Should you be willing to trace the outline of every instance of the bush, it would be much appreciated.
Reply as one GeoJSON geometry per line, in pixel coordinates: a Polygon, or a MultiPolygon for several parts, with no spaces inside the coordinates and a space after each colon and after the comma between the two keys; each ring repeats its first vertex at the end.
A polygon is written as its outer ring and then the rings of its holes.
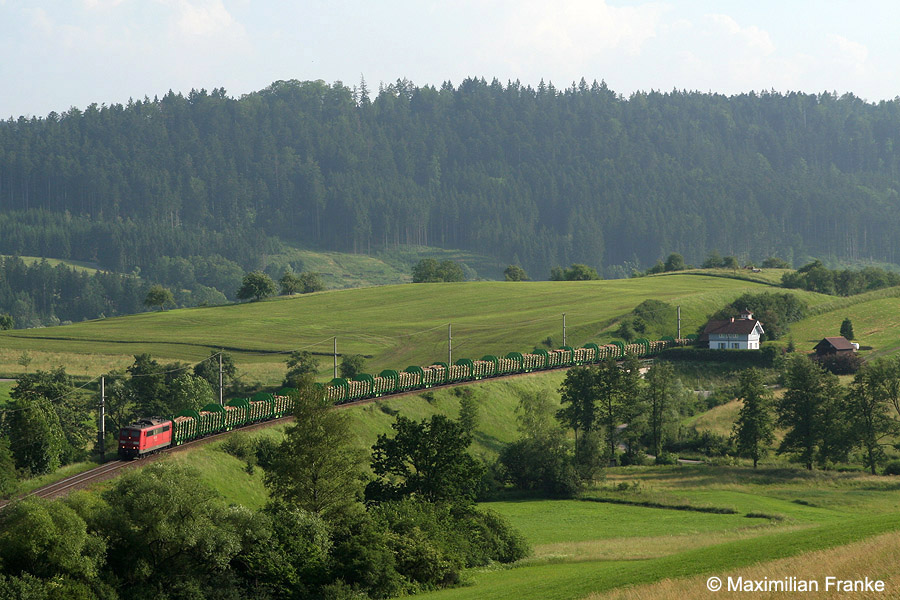
{"type": "Polygon", "coordinates": [[[734,350],[687,347],[670,348],[658,353],[661,359],[672,361],[699,362],[711,362],[728,363],[736,367],[751,367],[770,368],[774,366],[779,350],[773,346],[766,346],[759,350],[734,350]]]}
{"type": "Polygon", "coordinates": [[[677,441],[671,442],[666,445],[666,452],[694,452],[712,457],[717,456],[724,456],[734,452],[734,448],[733,441],[730,437],[713,433],[709,431],[698,432],[691,430],[689,435],[677,441]]]}
{"type": "Polygon", "coordinates": [[[856,352],[843,352],[839,353],[822,355],[813,357],[814,362],[818,363],[821,367],[837,375],[845,375],[857,373],[862,364],[862,359],[856,352]]]}
{"type": "Polygon", "coordinates": [[[629,447],[620,457],[620,464],[623,466],[645,466],[649,464],[650,460],[644,451],[631,447],[629,447]]]}
{"type": "Polygon", "coordinates": [[[521,490],[540,490],[551,496],[570,497],[579,489],[578,476],[566,453],[553,450],[539,440],[520,439],[507,445],[502,449],[498,460],[502,467],[502,479],[521,490]]]}
{"type": "Polygon", "coordinates": [[[656,465],[678,465],[678,455],[663,451],[656,457],[655,462],[656,465]]]}
{"type": "Polygon", "coordinates": [[[887,463],[884,468],[883,474],[889,476],[895,476],[900,475],[900,460],[894,460],[887,463]]]}

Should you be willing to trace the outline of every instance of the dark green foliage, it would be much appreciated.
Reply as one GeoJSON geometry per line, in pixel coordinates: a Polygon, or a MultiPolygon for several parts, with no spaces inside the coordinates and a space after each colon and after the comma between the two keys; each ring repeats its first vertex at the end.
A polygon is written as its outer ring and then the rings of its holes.
{"type": "Polygon", "coordinates": [[[530,279],[527,274],[523,268],[517,265],[509,265],[504,271],[505,281],[526,281],[530,279]]]}
{"type": "Polygon", "coordinates": [[[868,363],[858,372],[847,396],[845,409],[850,421],[850,426],[855,442],[863,449],[864,463],[874,475],[878,466],[885,458],[884,445],[900,431],[897,421],[888,414],[893,402],[897,400],[900,387],[900,362],[895,359],[879,359],[868,363]]]}
{"type": "Polygon", "coordinates": [[[900,460],[893,460],[886,464],[883,470],[883,474],[887,476],[896,476],[900,475],[900,460]]]}
{"type": "Polygon", "coordinates": [[[843,394],[836,376],[823,370],[806,356],[794,354],[787,359],[783,376],[786,391],[776,404],[777,421],[779,426],[787,430],[777,453],[793,453],[808,469],[812,469],[815,461],[824,466],[834,461],[847,445],[846,419],[841,416],[843,394]]]}
{"type": "Polygon", "coordinates": [[[705,269],[712,268],[717,268],[722,267],[723,263],[721,256],[717,250],[712,250],[708,255],[705,261],[700,266],[705,269]]]}
{"type": "Polygon", "coordinates": [[[791,265],[786,261],[777,257],[767,257],[761,264],[761,268],[789,269],[791,265]]]}
{"type": "Polygon", "coordinates": [[[443,501],[466,505],[474,500],[483,471],[483,466],[466,452],[472,437],[464,430],[462,425],[442,415],[435,415],[418,423],[399,415],[393,425],[394,437],[381,434],[373,447],[372,470],[376,478],[366,486],[366,500],[381,501],[412,497],[432,502],[443,501]]]}
{"type": "Polygon", "coordinates": [[[782,286],[788,288],[798,288],[821,293],[844,296],[848,296],[883,288],[900,285],[900,274],[875,267],[869,267],[859,270],[830,270],[823,266],[821,261],[816,260],[798,269],[795,273],[785,273],[782,277],[782,286]]]}
{"type": "Polygon", "coordinates": [[[772,393],[765,385],[761,371],[752,368],[744,371],[739,375],[740,383],[737,396],[743,403],[734,426],[734,436],[737,450],[741,455],[752,459],[755,469],[759,460],[767,454],[769,445],[774,441],[774,417],[772,405],[772,393]]]}
{"type": "Polygon", "coordinates": [[[147,353],[135,356],[135,362],[126,370],[131,377],[125,383],[126,392],[129,399],[133,404],[136,415],[147,416],[162,416],[173,414],[173,407],[170,401],[168,382],[174,378],[173,365],[161,365],[147,353]]]}
{"type": "Polygon", "coordinates": [[[111,488],[101,494],[108,508],[99,511],[94,519],[89,519],[89,526],[103,533],[108,545],[107,568],[116,579],[121,595],[128,597],[139,593],[152,597],[166,593],[175,598],[203,597],[222,582],[231,561],[241,550],[246,523],[239,510],[229,510],[223,501],[201,483],[197,473],[188,468],[171,463],[156,463],[139,471],[130,471],[118,479],[111,488]]]}
{"type": "Polygon", "coordinates": [[[221,355],[222,375],[222,384],[227,389],[234,381],[237,376],[237,369],[234,363],[233,357],[230,353],[220,349],[211,351],[208,357],[204,360],[195,365],[193,373],[207,381],[217,397],[218,395],[219,384],[220,362],[219,358],[221,355]]]}
{"type": "Polygon", "coordinates": [[[324,583],[329,580],[328,570],[332,546],[330,525],[321,518],[302,509],[274,501],[255,514],[238,515],[240,524],[244,525],[241,551],[231,560],[231,566],[255,597],[271,597],[278,598],[309,597],[324,583]]]}
{"type": "Polygon", "coordinates": [[[464,273],[462,267],[454,261],[448,260],[441,261],[431,258],[421,259],[414,267],[412,271],[413,283],[454,282],[459,282],[465,279],[464,273]]]}
{"type": "Polygon", "coordinates": [[[49,401],[41,397],[17,400],[9,403],[7,418],[7,433],[16,468],[34,475],[44,474],[55,470],[60,464],[66,442],[64,432],[58,416],[49,401]]]}
{"type": "Polygon", "coordinates": [[[311,293],[325,290],[325,284],[318,273],[310,272],[302,273],[298,276],[299,282],[302,287],[301,292],[304,293],[311,293]]]}
{"type": "Polygon", "coordinates": [[[161,285],[156,284],[150,287],[145,297],[144,302],[145,305],[151,307],[159,307],[161,311],[167,305],[174,305],[175,303],[174,297],[171,291],[161,285]]]}
{"type": "Polygon", "coordinates": [[[458,509],[446,504],[407,500],[383,503],[373,510],[373,517],[389,534],[385,537],[395,556],[397,571],[421,589],[444,586],[459,583],[461,569],[487,565],[491,562],[510,563],[525,557],[530,551],[524,540],[513,530],[505,519],[495,513],[472,508],[458,509]]]}
{"type": "Polygon", "coordinates": [[[564,431],[555,416],[558,405],[546,392],[522,394],[516,409],[520,439],[507,445],[501,450],[498,461],[501,466],[499,476],[503,481],[523,490],[540,490],[551,496],[569,497],[579,489],[579,481],[566,442],[564,431]]]}
{"type": "Polygon", "coordinates": [[[669,451],[682,453],[687,452],[695,452],[706,456],[715,457],[726,456],[735,452],[734,442],[733,438],[713,433],[707,430],[698,433],[697,431],[691,430],[680,439],[671,441],[666,445],[669,451]]]}
{"type": "Polygon", "coordinates": [[[498,459],[502,467],[501,479],[521,490],[539,490],[550,496],[570,497],[580,488],[577,474],[567,451],[560,445],[552,445],[541,439],[522,438],[503,446],[498,459]]]}
{"type": "Polygon", "coordinates": [[[133,277],[99,271],[93,274],[81,272],[62,264],[51,267],[47,261],[35,262],[29,266],[19,257],[0,257],[0,309],[8,315],[0,315],[0,330],[5,325],[23,327],[57,325],[62,322],[140,312],[144,309],[148,286],[133,277]]]}
{"type": "MultiPolygon", "coordinates": [[[[607,457],[611,459],[615,456],[620,434],[617,426],[627,422],[637,414],[639,401],[639,363],[635,357],[627,356],[621,368],[611,357],[597,366],[571,368],[560,388],[562,408],[557,413],[558,419],[566,426],[574,430],[577,437],[580,433],[587,434],[602,426],[606,437],[607,457]]],[[[592,456],[585,445],[585,457],[592,456]]],[[[576,453],[579,445],[576,439],[576,453]]]]}
{"type": "Polygon", "coordinates": [[[728,363],[738,367],[752,367],[769,368],[773,366],[778,355],[778,349],[769,345],[759,350],[738,350],[716,349],[689,347],[671,348],[663,351],[658,355],[668,361],[679,362],[705,362],[728,363]]]}
{"type": "Polygon", "coordinates": [[[668,272],[684,270],[686,267],[684,259],[682,255],[677,253],[671,253],[667,258],[664,264],[664,271],[668,272]]]}
{"type": "Polygon", "coordinates": [[[624,320],[616,330],[615,329],[614,335],[628,343],[629,343],[638,336],[633,322],[629,320],[624,320]]]}
{"type": "Polygon", "coordinates": [[[0,314],[0,330],[8,330],[13,328],[14,324],[14,320],[12,316],[8,314],[0,314]]]}
{"type": "Polygon", "coordinates": [[[252,298],[257,301],[275,294],[276,290],[275,284],[269,276],[263,272],[259,271],[253,271],[245,275],[242,281],[241,286],[237,291],[236,295],[238,299],[246,300],[252,298]]]}
{"type": "Polygon", "coordinates": [[[218,384],[214,390],[206,380],[183,370],[176,378],[170,380],[167,386],[169,399],[168,398],[166,416],[171,416],[188,409],[199,410],[204,406],[214,402],[218,403],[218,384]]]}
{"type": "Polygon", "coordinates": [[[668,363],[659,361],[654,363],[645,376],[646,384],[643,393],[643,410],[646,420],[649,439],[649,452],[655,456],[659,456],[666,441],[666,436],[678,415],[674,368],[668,363]]]}
{"type": "Polygon", "coordinates": [[[678,460],[679,458],[677,455],[669,452],[663,451],[656,455],[654,462],[655,465],[663,465],[670,466],[679,464],[678,460]]]}
{"type": "Polygon", "coordinates": [[[459,397],[460,399],[460,408],[458,421],[465,433],[470,436],[474,436],[478,423],[478,404],[470,387],[463,388],[455,388],[460,391],[459,397]]]}
{"type": "Polygon", "coordinates": [[[46,473],[63,464],[82,459],[86,454],[85,448],[92,438],[94,429],[90,425],[91,411],[84,397],[73,392],[71,382],[63,366],[48,372],[40,371],[20,377],[10,394],[11,400],[4,425],[7,432],[17,468],[36,474],[46,473]]]}
{"type": "Polygon", "coordinates": [[[818,355],[814,356],[813,360],[823,368],[836,375],[848,375],[856,373],[863,364],[862,357],[855,352],[841,352],[832,354],[818,355]]]}
{"type": "Polygon", "coordinates": [[[806,304],[794,295],[787,293],[747,293],[742,295],[722,309],[710,316],[710,320],[727,320],[740,314],[743,310],[748,309],[753,313],[754,318],[761,322],[765,331],[766,339],[778,339],[785,334],[790,324],[804,318],[807,311],[806,304]]]}
{"type": "MultiPolygon", "coordinates": [[[[468,78],[455,85],[417,87],[405,79],[387,84],[367,101],[342,83],[279,81],[257,92],[230,99],[222,90],[202,90],[106,106],[93,105],[42,118],[10,120],[0,123],[0,192],[6,212],[0,220],[0,252],[96,261],[105,269],[147,274],[161,257],[221,256],[248,269],[258,268],[278,247],[272,236],[334,250],[368,253],[387,246],[429,244],[484,252],[542,274],[556,264],[648,264],[675,248],[684,248],[686,261],[697,263],[713,248],[765,249],[789,258],[800,252],[891,260],[898,255],[898,216],[889,211],[898,159],[882,132],[900,129],[896,100],[871,105],[850,94],[761,93],[730,96],[679,91],[619,95],[601,82],[578,82],[565,89],[468,78]]],[[[172,281],[152,280],[176,289],[172,281]]]]}
{"type": "Polygon", "coordinates": [[[721,267],[725,268],[735,270],[739,268],[740,266],[739,262],[736,257],[732,256],[727,256],[723,259],[721,267]]]}
{"type": "Polygon", "coordinates": [[[840,329],[840,335],[846,339],[851,340],[855,338],[852,322],[849,318],[845,318],[842,322],[840,329]]]}
{"type": "Polygon", "coordinates": [[[279,281],[281,288],[281,295],[291,295],[302,291],[303,287],[302,283],[299,277],[289,270],[286,270],[279,281]]]}
{"type": "Polygon", "coordinates": [[[346,510],[357,501],[361,488],[361,471],[362,458],[350,443],[351,436],[347,413],[333,410],[310,378],[302,382],[294,396],[294,410],[295,422],[286,430],[285,437],[275,456],[266,467],[265,484],[274,498],[323,517],[331,517],[346,510]]]}
{"type": "Polygon", "coordinates": [[[601,279],[599,275],[595,269],[584,264],[580,264],[576,263],[571,265],[568,269],[563,269],[559,267],[554,267],[551,271],[550,280],[571,281],[597,280],[601,279]]]}
{"type": "Polygon", "coordinates": [[[5,572],[16,575],[29,574],[39,578],[67,577],[86,583],[96,579],[103,563],[106,546],[101,538],[90,533],[84,519],[73,509],[61,502],[55,502],[37,498],[28,498],[11,506],[0,514],[0,562],[5,572]]]}
{"type": "Polygon", "coordinates": [[[7,437],[0,435],[0,498],[8,496],[16,489],[17,479],[15,460],[9,446],[9,441],[7,437]]]}
{"type": "Polygon", "coordinates": [[[312,353],[305,351],[293,351],[289,356],[286,362],[288,368],[283,385],[295,388],[308,377],[315,376],[318,372],[318,362],[312,353]]]}
{"type": "Polygon", "coordinates": [[[340,377],[347,379],[351,379],[363,372],[365,361],[365,357],[359,354],[343,355],[339,368],[340,377]]]}

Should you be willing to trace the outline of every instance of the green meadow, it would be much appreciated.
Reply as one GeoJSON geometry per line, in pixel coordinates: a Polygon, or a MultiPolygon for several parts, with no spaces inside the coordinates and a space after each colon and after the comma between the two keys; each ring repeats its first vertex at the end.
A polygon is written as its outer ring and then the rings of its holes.
{"type": "MultiPolygon", "coordinates": [[[[401,285],[331,291],[234,305],[153,312],[41,329],[0,332],[0,373],[22,372],[15,359],[25,349],[37,357],[52,353],[64,364],[86,355],[97,370],[87,374],[98,375],[111,365],[120,366],[130,355],[146,352],[162,359],[194,362],[206,357],[212,349],[223,347],[233,353],[240,368],[254,381],[275,385],[283,374],[285,355],[298,348],[320,354],[321,378],[329,377],[334,337],[340,352],[367,355],[367,369],[372,372],[447,359],[448,324],[452,326],[453,359],[530,350],[549,336],[557,347],[562,344],[563,313],[566,313],[567,344],[575,346],[591,341],[610,341],[616,320],[650,297],[682,307],[682,333],[693,333],[706,321],[706,316],[743,293],[773,290],[768,284],[731,278],[686,274],[622,280],[571,282],[481,282],[401,285]]],[[[828,301],[828,297],[797,291],[812,306],[828,301]]],[[[671,334],[677,333],[673,310],[671,334]]]]}

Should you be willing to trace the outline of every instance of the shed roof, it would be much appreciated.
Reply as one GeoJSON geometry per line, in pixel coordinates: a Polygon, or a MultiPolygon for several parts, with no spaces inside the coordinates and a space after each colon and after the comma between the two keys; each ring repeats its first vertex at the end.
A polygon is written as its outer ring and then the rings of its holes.
{"type": "Polygon", "coordinates": [[[844,351],[855,350],[851,342],[842,336],[837,336],[835,337],[825,337],[813,348],[818,350],[818,349],[830,347],[838,351],[844,351]]]}

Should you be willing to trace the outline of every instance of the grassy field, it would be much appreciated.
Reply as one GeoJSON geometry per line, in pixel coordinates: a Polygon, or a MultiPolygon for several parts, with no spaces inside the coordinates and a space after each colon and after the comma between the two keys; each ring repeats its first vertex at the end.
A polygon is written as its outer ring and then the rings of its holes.
{"type": "MultiPolygon", "coordinates": [[[[585,497],[610,498],[635,505],[603,502],[538,500],[530,502],[497,502],[484,505],[512,519],[535,547],[535,556],[507,569],[485,569],[470,573],[471,586],[427,594],[424,598],[575,599],[593,594],[647,590],[647,594],[621,597],[634,598],[656,598],[653,581],[695,576],[675,584],[671,597],[695,597],[692,586],[704,585],[707,575],[729,572],[754,564],[797,556],[808,564],[810,554],[900,529],[894,506],[899,483],[890,479],[847,474],[807,473],[792,469],[761,469],[699,466],[612,469],[604,489],[586,493],[585,497]],[[711,507],[734,510],[737,514],[714,514],[684,509],[694,507],[705,510],[711,507]],[[649,502],[680,508],[650,508],[638,504],[649,502]]],[[[884,545],[897,538],[873,538],[869,544],[884,545]]]]}
{"type": "MultiPolygon", "coordinates": [[[[892,532],[836,548],[806,553],[793,557],[764,563],[751,567],[715,574],[727,582],[728,577],[755,580],[784,580],[791,577],[816,581],[820,587],[813,597],[831,600],[839,598],[883,598],[896,597],[896,590],[900,589],[900,572],[896,569],[900,559],[900,533],[892,532]],[[825,591],[827,577],[839,577],[843,579],[871,579],[884,581],[886,591],[869,595],[840,592],[833,590],[825,591]]],[[[706,589],[707,576],[682,579],[665,579],[658,583],[587,596],[588,600],[679,600],[686,598],[705,600],[746,597],[748,593],[734,592],[713,592],[706,589]]],[[[769,593],[754,593],[752,597],[772,600],[798,597],[798,592],[773,592],[769,593]]]]}
{"type": "MultiPolygon", "coordinates": [[[[0,357],[0,373],[22,372],[15,359],[22,351],[54,353],[67,365],[79,355],[91,355],[90,362],[102,372],[106,365],[119,364],[133,354],[147,352],[162,359],[194,362],[206,357],[211,349],[223,347],[234,353],[239,366],[251,380],[271,384],[277,382],[284,370],[285,353],[298,348],[320,353],[323,379],[330,371],[332,339],[337,336],[339,353],[357,353],[371,357],[366,366],[371,372],[447,359],[447,323],[453,325],[453,359],[528,350],[550,335],[558,346],[562,341],[562,312],[567,314],[567,343],[571,346],[612,339],[611,325],[645,299],[654,298],[682,307],[682,331],[694,332],[711,313],[744,292],[771,290],[768,285],[740,280],[692,275],[669,276],[622,280],[575,282],[473,282],[457,284],[416,284],[334,291],[253,303],[148,313],[42,329],[0,332],[0,344],[6,351],[0,357]]],[[[796,291],[813,306],[829,300],[826,296],[796,291]]],[[[675,333],[674,313],[671,334],[675,333]]]]}
{"type": "MultiPolygon", "coordinates": [[[[24,263],[29,266],[40,262],[44,259],[52,267],[62,264],[81,272],[85,272],[89,274],[95,273],[98,269],[97,264],[88,262],[71,260],[66,260],[51,258],[46,258],[27,256],[20,256],[24,263]]],[[[10,255],[0,255],[0,258],[8,258],[10,255]]]]}
{"type": "Polygon", "coordinates": [[[410,282],[413,264],[424,258],[434,258],[440,260],[452,260],[463,264],[468,279],[504,280],[502,271],[505,266],[486,256],[464,251],[420,246],[404,246],[399,248],[382,251],[374,255],[289,248],[279,254],[269,255],[266,261],[278,271],[291,264],[295,271],[316,272],[320,274],[327,287],[333,289],[390,285],[410,282]]]}
{"type": "Polygon", "coordinates": [[[850,318],[853,324],[856,342],[874,349],[874,354],[884,354],[896,352],[900,347],[900,291],[896,287],[842,299],[837,299],[819,306],[822,312],[793,325],[790,332],[799,351],[808,351],[824,337],[840,335],[840,326],[845,318],[850,318]]]}
{"type": "Polygon", "coordinates": [[[16,383],[13,381],[0,381],[0,407],[4,406],[10,399],[9,394],[12,388],[16,383]]]}

